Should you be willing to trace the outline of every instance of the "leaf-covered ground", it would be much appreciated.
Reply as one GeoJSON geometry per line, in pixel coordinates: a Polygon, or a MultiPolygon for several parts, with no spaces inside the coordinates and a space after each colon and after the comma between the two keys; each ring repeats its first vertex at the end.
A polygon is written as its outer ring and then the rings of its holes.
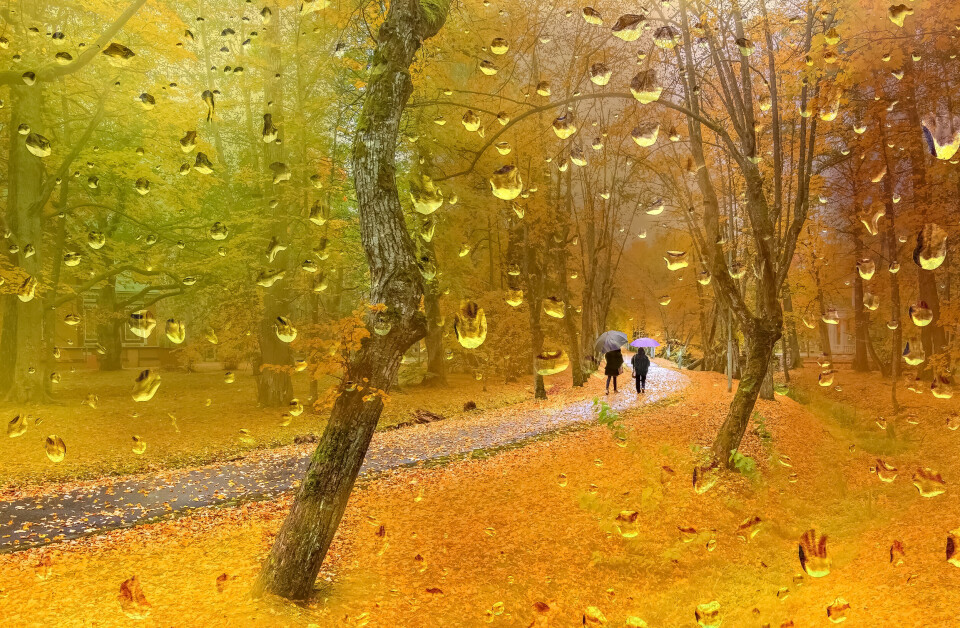
{"type": "MultiPolygon", "coordinates": [[[[0,414],[9,420],[20,414],[29,415],[29,430],[21,437],[0,439],[0,489],[104,476],[148,472],[202,465],[235,457],[255,449],[274,448],[291,444],[297,435],[322,432],[325,414],[309,412],[309,380],[305,375],[294,376],[294,393],[308,409],[298,416],[290,417],[287,426],[281,418],[288,408],[257,408],[255,395],[256,387],[251,375],[238,374],[233,384],[224,383],[223,373],[199,373],[163,372],[158,394],[148,403],[135,403],[129,393],[137,372],[127,370],[113,373],[86,372],[81,376],[65,378],[55,402],[41,405],[0,404],[0,414]],[[61,437],[67,446],[66,456],[61,463],[52,463],[44,453],[44,439],[53,433],[61,437]],[[141,436],[147,448],[141,456],[133,453],[133,435],[141,436]],[[96,408],[82,404],[92,393],[97,396],[96,408]],[[249,440],[241,441],[241,428],[249,431],[249,440]]],[[[452,375],[448,389],[411,386],[392,392],[379,427],[384,429],[409,419],[412,411],[423,408],[451,419],[463,414],[463,405],[472,400],[481,408],[491,408],[516,403],[530,397],[527,381],[487,386],[466,375],[452,375]]],[[[558,388],[569,387],[565,380],[557,379],[558,388]]]]}
{"type": "Polygon", "coordinates": [[[624,448],[602,426],[575,432],[486,458],[396,472],[361,487],[354,495],[323,573],[318,600],[305,608],[270,599],[252,600],[246,594],[285,512],[286,500],[204,512],[186,518],[0,558],[0,613],[10,625],[130,625],[118,599],[122,583],[136,574],[151,612],[142,625],[481,626],[580,625],[585,612],[602,614],[613,627],[640,617],[651,626],[692,626],[697,605],[718,601],[724,626],[827,626],[827,608],[840,597],[848,602],[849,625],[953,626],[957,624],[960,570],[945,560],[947,532],[960,526],[960,510],[955,499],[960,434],[946,426],[954,403],[925,398],[900,417],[882,415],[897,426],[892,436],[875,425],[887,399],[880,377],[840,373],[843,391],[818,389],[815,372],[796,373],[794,395],[809,402],[804,406],[785,396],[758,405],[758,414],[741,452],[758,460],[754,478],[725,473],[711,490],[697,496],[689,481],[697,457],[691,446],[709,444],[729,400],[722,375],[690,373],[692,384],[675,400],[624,414],[630,437],[624,448]],[[831,572],[815,579],[803,573],[798,557],[798,538],[811,527],[826,535],[831,572]],[[938,469],[946,482],[945,494],[922,498],[910,480],[918,466],[938,469]],[[881,482],[871,468],[879,457],[900,470],[892,483],[881,482]],[[894,540],[903,546],[902,564],[890,560],[894,540]],[[761,523],[740,528],[755,516],[761,523]]]}
{"type": "MultiPolygon", "coordinates": [[[[187,469],[174,469],[132,476],[36,486],[26,490],[9,491],[0,502],[0,553],[70,539],[109,529],[128,527],[187,510],[246,501],[274,499],[298,485],[316,444],[308,443],[252,452],[238,460],[187,469]]],[[[478,408],[452,420],[439,420],[374,434],[360,473],[371,474],[423,461],[433,463],[464,455],[481,455],[500,448],[521,445],[524,441],[544,434],[589,424],[593,419],[591,396],[597,385],[593,384],[585,389],[550,385],[551,397],[546,400],[531,399],[491,410],[478,408]]],[[[632,390],[604,398],[612,409],[623,410],[639,404],[657,403],[681,390],[689,380],[678,370],[652,366],[650,374],[651,382],[640,401],[632,390]]],[[[420,395],[420,401],[429,402],[427,395],[420,395]]]]}

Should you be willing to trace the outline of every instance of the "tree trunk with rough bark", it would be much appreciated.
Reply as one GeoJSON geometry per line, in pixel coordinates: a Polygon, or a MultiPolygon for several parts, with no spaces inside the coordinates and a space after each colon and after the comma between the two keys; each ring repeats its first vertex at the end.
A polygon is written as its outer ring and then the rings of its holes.
{"type": "Polygon", "coordinates": [[[779,329],[765,321],[755,319],[749,332],[749,343],[746,363],[726,418],[712,446],[712,451],[715,458],[724,464],[728,464],[730,452],[738,448],[748,426],[752,412],[768,369],[775,344],[781,335],[779,329]]]}
{"type": "Polygon", "coordinates": [[[371,285],[370,302],[386,309],[368,315],[369,327],[379,317],[381,324],[389,322],[389,331],[366,338],[347,366],[343,385],[334,405],[322,437],[254,589],[293,599],[305,599],[311,595],[317,574],[336,531],[384,405],[379,390],[388,390],[397,372],[403,352],[426,334],[426,322],[419,310],[423,287],[412,240],[406,228],[397,188],[395,166],[396,145],[402,112],[413,90],[409,68],[423,41],[436,34],[445,22],[449,5],[442,1],[394,0],[380,29],[370,71],[370,77],[353,144],[353,172],[358,203],[362,243],[368,259],[371,285]]]}

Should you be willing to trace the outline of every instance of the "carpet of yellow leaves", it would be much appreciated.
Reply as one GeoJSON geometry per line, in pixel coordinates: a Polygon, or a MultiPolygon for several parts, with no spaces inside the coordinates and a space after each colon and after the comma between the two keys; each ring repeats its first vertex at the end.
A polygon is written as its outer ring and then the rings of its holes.
{"type": "Polygon", "coordinates": [[[960,509],[954,497],[960,477],[960,433],[944,426],[954,404],[925,397],[899,417],[886,417],[898,427],[877,439],[877,419],[887,400],[880,377],[842,373],[843,391],[817,389],[815,372],[796,372],[794,386],[811,399],[807,406],[783,396],[761,404],[741,451],[758,460],[757,477],[726,473],[712,490],[697,496],[689,484],[696,457],[690,445],[708,445],[730,400],[722,376],[690,372],[691,386],[671,401],[625,414],[630,440],[621,448],[605,429],[594,428],[544,440],[488,458],[393,472],[356,491],[323,572],[317,600],[304,608],[273,599],[251,600],[247,591],[285,513],[287,500],[220,510],[0,558],[0,613],[6,625],[115,626],[131,624],[118,599],[122,584],[135,575],[150,612],[141,625],[376,626],[555,626],[600,625],[623,626],[640,617],[652,627],[694,626],[696,606],[716,601],[724,626],[828,626],[827,609],[840,597],[848,602],[852,625],[957,626],[960,570],[945,560],[946,533],[960,526],[960,509]],[[798,539],[810,528],[826,535],[831,572],[820,579],[803,574],[798,558],[798,539]],[[948,485],[945,495],[923,499],[909,480],[918,466],[938,468],[948,485]],[[900,469],[896,481],[883,484],[870,469],[879,457],[900,469]],[[890,563],[895,540],[903,546],[902,564],[890,563]]]}
{"type": "MultiPolygon", "coordinates": [[[[82,479],[96,479],[106,475],[126,475],[203,465],[244,455],[253,450],[291,445],[295,436],[307,433],[322,434],[325,416],[307,411],[283,424],[281,417],[286,408],[257,408],[255,395],[256,387],[251,374],[238,374],[234,384],[224,384],[222,373],[163,373],[161,389],[149,403],[135,403],[128,392],[137,373],[128,370],[110,373],[88,372],[63,384],[56,403],[21,406],[0,402],[0,416],[11,418],[19,414],[30,415],[28,432],[19,438],[0,438],[0,490],[82,479]],[[43,451],[43,439],[53,433],[65,441],[68,453],[62,463],[52,464],[43,451]],[[132,436],[139,435],[147,445],[143,455],[134,454],[132,436]],[[80,403],[91,393],[99,394],[96,409],[80,403]],[[248,430],[249,435],[241,435],[240,429],[248,430]]],[[[449,389],[409,386],[392,392],[378,427],[382,429],[410,419],[412,411],[423,407],[452,419],[463,413],[463,404],[473,400],[481,410],[515,403],[530,396],[526,381],[485,386],[468,375],[451,375],[449,389]]],[[[308,407],[309,380],[303,375],[294,376],[294,394],[308,407]]]]}

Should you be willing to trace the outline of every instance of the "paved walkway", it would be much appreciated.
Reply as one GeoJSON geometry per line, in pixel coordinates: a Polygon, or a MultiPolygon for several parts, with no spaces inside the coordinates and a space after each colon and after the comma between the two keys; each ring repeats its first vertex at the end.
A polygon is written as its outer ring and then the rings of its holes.
{"type": "MultiPolygon", "coordinates": [[[[233,500],[267,500],[290,491],[303,474],[313,447],[295,447],[259,453],[239,461],[156,475],[138,476],[80,487],[66,492],[12,501],[0,501],[0,552],[7,552],[135,525],[173,513],[220,504],[233,500]]],[[[557,402],[525,402],[514,409],[501,409],[469,417],[375,433],[361,473],[373,473],[425,461],[516,443],[535,436],[594,419],[591,398],[562,406],[557,402]]],[[[686,386],[687,378],[679,372],[651,365],[648,389],[639,404],[647,404],[661,400],[686,386]]],[[[624,388],[630,389],[605,398],[615,410],[622,410],[638,404],[632,380],[627,375],[624,388]]]]}

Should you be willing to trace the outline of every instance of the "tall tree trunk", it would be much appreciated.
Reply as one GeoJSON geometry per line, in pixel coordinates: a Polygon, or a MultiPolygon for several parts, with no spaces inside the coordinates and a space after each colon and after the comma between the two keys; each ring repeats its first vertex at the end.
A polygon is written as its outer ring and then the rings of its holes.
{"type": "Polygon", "coordinates": [[[790,384],[790,372],[789,359],[788,344],[785,336],[781,338],[781,367],[784,373],[784,379],[786,384],[790,384]]]}
{"type": "Polygon", "coordinates": [[[370,303],[383,305],[385,309],[367,316],[370,327],[377,317],[390,324],[389,331],[365,338],[347,366],[344,382],[368,382],[362,391],[360,385],[343,386],[336,400],[322,438],[312,457],[289,514],[281,528],[254,589],[294,599],[307,599],[344,511],[384,404],[379,390],[388,390],[397,372],[403,352],[426,334],[426,321],[419,309],[423,288],[413,243],[406,228],[395,177],[395,157],[400,119],[413,88],[409,68],[423,41],[436,34],[445,22],[449,3],[435,1],[421,5],[420,0],[393,0],[378,34],[370,77],[353,144],[353,172],[358,203],[362,242],[368,259],[371,285],[370,303]]]}
{"type": "MultiPolygon", "coordinates": [[[[903,346],[901,310],[901,303],[898,273],[888,272],[890,292],[891,321],[897,323],[891,334],[890,374],[891,378],[891,402],[894,413],[899,412],[899,404],[897,394],[901,371],[901,354],[903,346]]],[[[896,205],[893,201],[894,189],[893,177],[887,175],[883,182],[883,187],[885,210],[889,223],[885,236],[886,256],[891,266],[900,262],[898,252],[899,247],[896,231],[896,205]]],[[[881,132],[881,145],[885,166],[890,173],[890,165],[886,147],[887,141],[884,129],[886,125],[879,125],[881,132]]]]}
{"type": "Polygon", "coordinates": [[[538,373],[538,356],[543,350],[544,336],[541,324],[542,301],[544,296],[543,288],[544,284],[543,269],[537,262],[536,251],[529,245],[527,224],[522,224],[516,228],[522,232],[521,254],[523,258],[523,274],[526,280],[527,289],[530,294],[528,302],[532,364],[532,372],[534,380],[535,399],[547,399],[543,376],[538,373]]]}
{"type": "Polygon", "coordinates": [[[940,323],[940,301],[935,272],[917,267],[918,279],[919,300],[925,302],[933,314],[933,320],[927,325],[920,329],[921,341],[928,360],[923,364],[923,371],[929,376],[936,376],[930,367],[930,358],[947,350],[944,330],[940,323]]]}
{"type": "Polygon", "coordinates": [[[790,368],[799,368],[802,363],[801,352],[792,302],[792,293],[789,284],[785,283],[782,291],[783,297],[783,308],[785,316],[785,334],[790,356],[789,364],[790,368]]]}
{"type": "MultiPolygon", "coordinates": [[[[432,385],[447,386],[446,363],[443,342],[443,325],[439,323],[442,317],[439,301],[439,288],[437,279],[426,284],[424,298],[424,308],[427,321],[427,332],[425,340],[427,355],[427,370],[424,382],[432,385]]],[[[431,259],[436,259],[432,247],[430,247],[431,259]]]]}
{"type": "MultiPolygon", "coordinates": [[[[20,254],[9,254],[10,265],[23,271],[36,281],[39,292],[44,290],[42,272],[45,259],[42,247],[43,208],[53,189],[53,180],[44,180],[44,167],[41,159],[29,153],[18,130],[22,123],[34,130],[43,131],[42,112],[45,85],[59,77],[76,72],[95,59],[147,0],[133,0],[121,14],[105,28],[95,42],[70,63],[65,65],[48,64],[37,71],[34,85],[28,86],[23,83],[21,71],[15,69],[0,71],[0,84],[9,86],[10,108],[6,210],[6,227],[13,234],[14,242],[20,246],[20,254]],[[23,256],[27,244],[34,246],[37,252],[28,258],[23,256]]],[[[17,402],[38,401],[44,398],[42,342],[41,328],[43,300],[40,295],[22,303],[14,293],[0,295],[2,306],[2,326],[0,332],[0,393],[17,402]]],[[[41,2],[22,3],[20,18],[11,22],[15,40],[23,40],[25,24],[41,21],[41,2]]],[[[84,134],[67,155],[60,168],[64,172],[96,127],[103,114],[103,101],[102,97],[98,110],[84,134]]]]}
{"type": "Polygon", "coordinates": [[[582,387],[586,382],[580,351],[580,339],[577,328],[575,309],[570,302],[570,293],[567,280],[566,251],[561,251],[559,258],[559,276],[560,294],[565,304],[565,313],[563,324],[567,340],[572,381],[573,387],[582,387]]]}
{"type": "Polygon", "coordinates": [[[825,303],[825,299],[819,275],[819,271],[815,270],[814,274],[818,300],[820,317],[818,319],[818,328],[821,352],[826,359],[832,360],[832,351],[828,325],[824,320],[827,311],[825,303]]]}
{"type": "MultiPolygon", "coordinates": [[[[440,306],[440,293],[439,280],[435,277],[431,280],[425,282],[423,300],[425,313],[427,320],[427,332],[425,340],[427,356],[427,368],[423,384],[442,386],[447,385],[446,368],[443,343],[443,318],[440,306]]],[[[431,229],[430,239],[426,240],[423,236],[415,238],[418,248],[418,256],[429,258],[439,269],[439,261],[437,257],[431,229]]],[[[436,220],[433,216],[426,220],[436,220]]]]}
{"type": "MultiPolygon", "coordinates": [[[[488,213],[487,220],[488,269],[488,289],[491,291],[498,289],[498,275],[496,271],[497,265],[496,261],[497,257],[494,245],[493,218],[488,213]]],[[[502,283],[499,287],[502,289],[502,283]]]]}
{"type": "Polygon", "coordinates": [[[715,329],[716,315],[716,309],[715,304],[711,309],[712,315],[707,309],[706,304],[707,300],[705,297],[703,288],[698,282],[695,287],[696,288],[698,308],[698,317],[700,341],[703,356],[701,364],[701,370],[710,370],[714,361],[713,346],[713,330],[715,329]]]}
{"type": "MultiPolygon", "coordinates": [[[[291,370],[293,355],[290,345],[279,338],[275,329],[279,317],[289,317],[287,309],[292,301],[287,280],[280,280],[270,287],[262,289],[263,310],[258,329],[259,356],[255,359],[254,372],[257,384],[257,402],[262,407],[285,407],[293,397],[291,370]]],[[[270,109],[273,124],[279,129],[277,140],[264,145],[264,162],[270,166],[275,163],[284,161],[283,141],[285,137],[283,121],[284,101],[283,84],[280,79],[282,75],[281,38],[281,11],[277,10],[272,19],[265,27],[263,40],[268,49],[263,78],[263,91],[264,101],[270,109]]],[[[288,246],[289,228],[286,203],[278,203],[271,217],[271,236],[288,246]]],[[[290,250],[278,252],[273,262],[282,267],[290,262],[290,250]]],[[[265,173],[263,189],[279,188],[273,183],[274,177],[272,170],[265,173]]]]}
{"type": "MultiPolygon", "coordinates": [[[[869,331],[870,317],[869,312],[864,305],[864,281],[858,270],[854,275],[854,302],[853,306],[855,314],[855,353],[852,365],[853,370],[861,372],[870,372],[869,353],[869,331]]],[[[855,254],[857,261],[863,257],[863,244],[856,226],[852,229],[853,235],[855,254]]]]}
{"type": "MultiPolygon", "coordinates": [[[[582,387],[586,382],[586,377],[584,373],[581,354],[580,339],[575,318],[577,313],[571,303],[571,294],[568,283],[567,253],[570,235],[570,224],[572,220],[573,193],[572,188],[572,172],[569,168],[566,174],[566,185],[563,204],[566,210],[565,215],[561,221],[560,242],[556,253],[559,266],[559,284],[561,297],[564,301],[566,310],[563,322],[567,338],[572,381],[573,387],[582,387]]],[[[558,183],[557,190],[559,196],[560,188],[558,183]]]]}
{"type": "MultiPolygon", "coordinates": [[[[940,322],[940,300],[934,271],[925,270],[917,266],[918,278],[919,300],[925,302],[933,313],[933,320],[920,330],[921,341],[927,358],[921,369],[930,377],[936,377],[931,368],[931,357],[946,350],[945,334],[940,322]]],[[[927,208],[930,202],[926,160],[930,157],[925,149],[922,137],[918,136],[910,139],[909,144],[910,162],[912,178],[913,206],[915,212],[919,213],[923,222],[927,221],[927,208]]],[[[914,68],[913,56],[906,55],[905,60],[905,69],[909,74],[906,87],[912,97],[906,99],[906,112],[912,128],[920,128],[921,124],[917,100],[919,96],[914,68]]]]}
{"type": "MultiPolygon", "coordinates": [[[[42,216],[41,197],[45,169],[41,159],[27,151],[24,140],[18,133],[18,127],[23,123],[34,129],[43,129],[41,117],[43,101],[42,85],[10,85],[11,107],[8,176],[7,224],[20,251],[12,256],[11,263],[26,274],[20,281],[34,281],[38,292],[42,291],[44,252],[42,245],[42,216]],[[27,258],[25,254],[28,246],[34,247],[35,253],[27,258]]],[[[41,348],[42,320],[42,298],[39,294],[24,303],[14,294],[5,294],[4,301],[2,345],[4,387],[10,400],[19,402],[40,401],[44,395],[41,348]]]]}
{"type": "Polygon", "coordinates": [[[122,308],[116,299],[116,275],[111,275],[99,289],[97,299],[97,306],[104,318],[98,322],[96,331],[98,342],[103,348],[103,353],[97,355],[99,371],[119,371],[122,367],[122,352],[123,322],[122,308]]]}
{"type": "Polygon", "coordinates": [[[257,387],[257,401],[261,407],[286,407],[293,398],[293,390],[290,372],[293,361],[292,350],[289,343],[283,341],[277,336],[276,327],[279,318],[288,314],[284,311],[283,302],[274,293],[283,291],[282,280],[269,288],[263,288],[264,312],[259,324],[258,334],[259,354],[254,365],[254,371],[257,387]]]}
{"type": "MultiPolygon", "coordinates": [[[[58,297],[63,266],[62,262],[66,233],[66,220],[58,220],[54,226],[54,241],[50,251],[51,264],[50,275],[50,291],[43,295],[43,317],[42,325],[43,347],[42,353],[43,371],[45,375],[46,395],[53,396],[56,392],[51,376],[57,367],[57,361],[54,355],[57,338],[57,309],[55,304],[58,297]]],[[[65,205],[69,188],[68,182],[64,181],[61,186],[61,193],[57,203],[58,208],[62,209],[65,205]]]]}
{"type": "Polygon", "coordinates": [[[597,370],[600,358],[594,352],[594,344],[599,334],[600,324],[597,320],[596,311],[597,278],[596,251],[596,232],[594,221],[588,218],[582,244],[584,251],[583,256],[585,270],[581,298],[582,308],[580,341],[584,373],[591,373],[597,370]]]}

